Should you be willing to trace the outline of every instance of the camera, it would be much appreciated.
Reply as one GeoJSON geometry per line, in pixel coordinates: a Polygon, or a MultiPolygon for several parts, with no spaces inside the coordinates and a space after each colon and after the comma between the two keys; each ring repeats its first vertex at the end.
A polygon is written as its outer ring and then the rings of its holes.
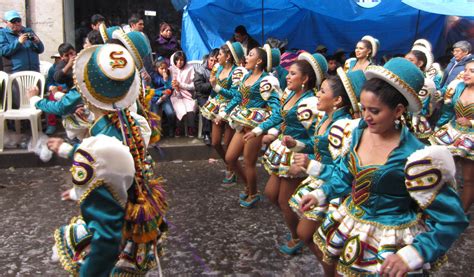
{"type": "Polygon", "coordinates": [[[30,32],[26,32],[23,34],[26,34],[28,40],[34,40],[35,35],[33,34],[35,33],[30,32]]]}

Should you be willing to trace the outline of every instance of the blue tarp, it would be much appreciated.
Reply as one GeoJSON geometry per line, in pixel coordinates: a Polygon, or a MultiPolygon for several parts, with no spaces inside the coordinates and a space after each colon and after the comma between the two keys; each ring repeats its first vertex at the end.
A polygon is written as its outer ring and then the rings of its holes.
{"type": "Polygon", "coordinates": [[[432,13],[438,14],[459,16],[474,17],[474,1],[470,0],[402,0],[402,2],[415,8],[432,13]]]}
{"type": "MultiPolygon", "coordinates": [[[[331,53],[337,49],[342,48],[349,52],[353,50],[357,41],[363,36],[369,34],[379,39],[381,46],[378,57],[388,54],[396,54],[408,52],[415,38],[426,38],[432,43],[438,55],[444,53],[444,46],[441,39],[444,30],[445,16],[424,12],[395,0],[378,0],[379,4],[372,8],[364,8],[358,5],[356,0],[338,0],[334,1],[320,0],[264,0],[263,22],[264,38],[273,37],[289,40],[288,48],[301,49],[313,52],[318,44],[324,44],[331,53]]],[[[199,59],[213,48],[218,48],[227,40],[232,37],[234,28],[239,25],[244,25],[252,37],[258,41],[262,42],[262,0],[241,0],[237,1],[215,0],[193,0],[184,8],[182,28],[182,47],[189,60],[199,59]]]]}

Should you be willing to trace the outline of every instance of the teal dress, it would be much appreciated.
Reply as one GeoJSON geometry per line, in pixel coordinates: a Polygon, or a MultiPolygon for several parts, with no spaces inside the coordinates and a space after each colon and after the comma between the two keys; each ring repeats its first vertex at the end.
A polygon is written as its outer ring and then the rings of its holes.
{"type": "Polygon", "coordinates": [[[225,114],[229,114],[232,122],[232,125],[238,129],[243,128],[255,128],[263,122],[267,120],[274,120],[272,119],[279,115],[273,111],[279,111],[280,107],[280,102],[278,94],[273,90],[265,100],[260,93],[260,83],[264,77],[266,77],[269,73],[263,72],[257,81],[256,81],[250,86],[246,86],[245,81],[251,76],[252,72],[251,70],[249,73],[244,76],[237,90],[231,90],[231,94],[232,98],[228,104],[224,111],[225,114]]]}
{"type": "Polygon", "coordinates": [[[459,100],[466,88],[464,82],[459,82],[452,95],[447,95],[442,110],[441,118],[439,120],[436,125],[439,129],[429,138],[430,142],[434,145],[446,145],[453,155],[463,157],[474,161],[474,102],[466,105],[459,100]],[[460,125],[455,121],[462,116],[472,121],[470,127],[460,125]]]}
{"type": "Polygon", "coordinates": [[[314,160],[320,163],[322,168],[317,174],[316,176],[310,174],[305,180],[303,180],[288,202],[290,206],[296,214],[303,218],[316,221],[322,221],[325,217],[329,207],[332,209],[337,208],[339,204],[339,198],[332,200],[328,203],[323,204],[303,213],[299,209],[299,204],[303,196],[309,193],[322,185],[322,183],[331,177],[334,167],[338,166],[336,162],[340,157],[333,151],[329,148],[337,148],[339,142],[336,138],[341,131],[346,122],[352,118],[349,112],[348,108],[340,108],[334,112],[331,121],[327,127],[326,131],[322,134],[318,135],[318,132],[322,125],[329,119],[327,115],[322,116],[319,120],[314,131],[314,135],[312,139],[314,143],[314,154],[310,155],[310,159],[314,160]]]}
{"type": "Polygon", "coordinates": [[[304,144],[301,152],[309,154],[313,152],[313,142],[310,134],[314,133],[315,120],[306,126],[302,124],[298,117],[298,110],[302,101],[313,99],[315,102],[317,101],[312,90],[308,90],[302,94],[291,108],[287,110],[284,110],[285,105],[295,96],[295,92],[293,90],[284,100],[279,111],[274,111],[270,119],[262,123],[257,127],[264,133],[268,131],[271,128],[277,127],[280,131],[280,136],[274,141],[270,145],[267,149],[263,157],[262,162],[265,168],[269,174],[275,174],[281,177],[288,177],[288,171],[292,160],[293,152],[285,146],[283,146],[281,140],[283,136],[290,136],[304,144]]]}
{"type": "Polygon", "coordinates": [[[209,120],[213,120],[219,113],[224,111],[228,103],[233,96],[232,90],[237,90],[238,86],[236,82],[234,85],[233,78],[233,74],[237,66],[234,65],[226,78],[220,78],[220,75],[224,68],[223,66],[219,66],[217,70],[215,75],[217,82],[218,92],[212,91],[209,99],[200,109],[202,115],[209,120]]]}
{"type": "Polygon", "coordinates": [[[468,221],[464,213],[457,193],[451,185],[455,182],[455,169],[454,162],[448,150],[442,147],[426,147],[404,126],[401,131],[399,146],[392,151],[384,164],[374,165],[361,165],[356,151],[367,125],[362,119],[359,124],[353,131],[349,153],[343,157],[331,176],[322,186],[310,193],[318,199],[318,203],[325,203],[328,198],[347,197],[338,209],[328,215],[314,236],[314,241],[322,251],[326,262],[337,262],[337,271],[343,274],[355,274],[374,275],[378,274],[384,261],[389,255],[397,253],[413,272],[419,273],[433,264],[442,260],[447,250],[468,225],[468,221]]]}

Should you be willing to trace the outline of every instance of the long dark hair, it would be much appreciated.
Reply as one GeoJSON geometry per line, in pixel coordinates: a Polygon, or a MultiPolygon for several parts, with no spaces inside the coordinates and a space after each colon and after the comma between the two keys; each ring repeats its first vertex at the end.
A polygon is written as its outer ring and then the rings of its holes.
{"type": "Polygon", "coordinates": [[[267,66],[267,54],[265,50],[259,47],[252,48],[255,49],[258,57],[259,58],[263,61],[262,62],[258,67],[260,70],[265,71],[265,70],[267,66]]]}
{"type": "Polygon", "coordinates": [[[315,88],[316,84],[316,76],[314,71],[312,67],[308,61],[304,60],[298,60],[293,63],[295,64],[303,75],[308,76],[308,81],[306,85],[307,86],[307,90],[312,90],[315,88]]]}
{"type": "Polygon", "coordinates": [[[328,81],[329,85],[331,88],[333,95],[333,97],[338,97],[339,95],[342,99],[342,106],[340,107],[348,106],[351,104],[350,101],[348,94],[346,91],[341,79],[338,75],[330,75],[324,80],[328,81]]]}

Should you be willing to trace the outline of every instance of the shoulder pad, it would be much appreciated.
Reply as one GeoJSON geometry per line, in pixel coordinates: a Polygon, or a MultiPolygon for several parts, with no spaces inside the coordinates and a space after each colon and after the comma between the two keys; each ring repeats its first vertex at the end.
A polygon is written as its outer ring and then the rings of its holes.
{"type": "Polygon", "coordinates": [[[301,123],[307,130],[310,128],[313,123],[319,112],[316,106],[318,101],[316,97],[315,96],[311,96],[304,99],[299,102],[297,109],[297,118],[301,123]]]}
{"type": "Polygon", "coordinates": [[[455,164],[452,155],[446,146],[428,146],[419,150],[418,150],[409,156],[405,168],[405,184],[410,195],[418,204],[420,208],[424,209],[429,206],[436,196],[439,190],[446,184],[455,185],[455,164]]]}
{"type": "Polygon", "coordinates": [[[463,81],[456,79],[455,79],[449,83],[444,96],[444,103],[447,104],[451,103],[452,101],[452,97],[453,97],[456,90],[456,87],[463,81]]]}
{"type": "Polygon", "coordinates": [[[248,72],[248,70],[243,67],[236,67],[232,73],[232,85],[234,86],[239,86],[243,78],[248,72]]]}
{"type": "Polygon", "coordinates": [[[274,90],[278,95],[282,94],[279,82],[279,80],[275,77],[271,75],[268,75],[261,80],[260,85],[260,93],[263,100],[267,101],[270,97],[271,94],[274,90]]]}
{"type": "Polygon", "coordinates": [[[328,136],[329,144],[329,150],[331,154],[332,159],[334,160],[347,154],[350,148],[352,139],[352,134],[354,129],[359,125],[360,119],[340,119],[335,122],[330,128],[328,136]]]}

